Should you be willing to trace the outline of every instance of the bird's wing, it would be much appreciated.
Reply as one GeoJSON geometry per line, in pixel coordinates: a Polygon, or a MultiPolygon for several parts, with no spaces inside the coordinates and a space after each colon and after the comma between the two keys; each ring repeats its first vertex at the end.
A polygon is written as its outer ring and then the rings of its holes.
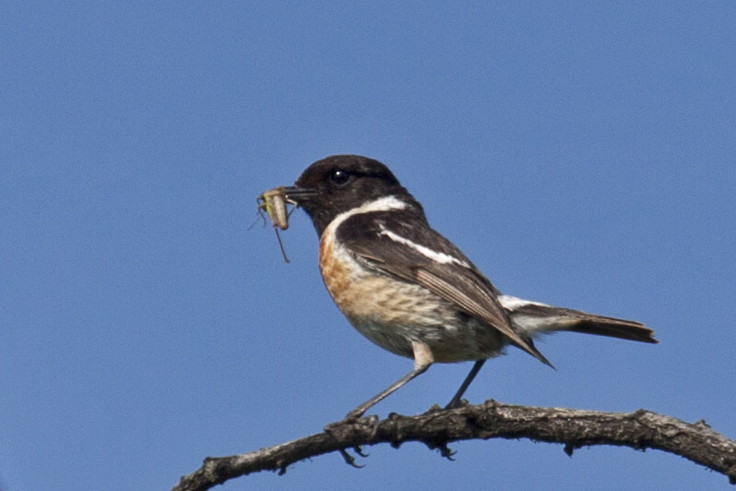
{"type": "Polygon", "coordinates": [[[515,332],[497,298],[500,294],[487,279],[458,248],[423,221],[402,219],[401,213],[396,210],[389,212],[378,212],[354,215],[341,224],[337,239],[356,256],[370,267],[403,280],[419,284],[440,297],[455,304],[458,308],[508,337],[511,342],[546,364],[551,365],[547,359],[535,348],[530,337],[515,332]]]}

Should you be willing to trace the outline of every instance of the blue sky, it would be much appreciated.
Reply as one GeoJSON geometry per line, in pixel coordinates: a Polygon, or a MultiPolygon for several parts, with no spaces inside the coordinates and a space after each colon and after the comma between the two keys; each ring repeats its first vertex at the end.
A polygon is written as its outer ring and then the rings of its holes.
{"type": "MultiPolygon", "coordinates": [[[[5,2],[0,9],[0,165],[0,490],[167,490],[206,457],[249,451],[316,432],[409,370],[412,363],[373,346],[348,325],[323,289],[316,265],[316,236],[306,215],[297,210],[283,239],[292,263],[283,263],[271,227],[247,229],[256,217],[256,196],[265,189],[292,183],[311,162],[334,153],[358,153],[384,161],[424,205],[431,223],[463,249],[505,294],[642,321],[656,330],[662,344],[654,346],[571,334],[550,335],[537,345],[558,369],[552,370],[517,350],[487,364],[466,396],[475,403],[491,398],[510,403],[622,411],[646,408],[690,421],[705,419],[715,429],[735,438],[736,258],[736,5],[732,2],[424,2],[99,2],[5,2]]],[[[373,447],[362,471],[347,467],[337,454],[294,465],[283,477],[265,473],[236,480],[219,489],[451,489],[713,489],[728,486],[725,478],[672,455],[612,448],[581,449],[568,459],[561,447],[518,440],[457,443],[455,463],[418,444],[373,447]]],[[[438,365],[375,408],[373,412],[414,414],[448,401],[471,365],[438,365]]]]}

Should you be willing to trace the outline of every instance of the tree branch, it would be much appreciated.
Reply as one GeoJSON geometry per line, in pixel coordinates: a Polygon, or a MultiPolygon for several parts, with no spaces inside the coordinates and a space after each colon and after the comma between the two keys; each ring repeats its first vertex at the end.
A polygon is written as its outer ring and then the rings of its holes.
{"type": "Polygon", "coordinates": [[[450,458],[452,453],[446,444],[461,440],[498,438],[513,439],[526,438],[536,441],[565,444],[564,451],[571,456],[575,449],[593,445],[610,445],[630,447],[636,449],[658,449],[681,456],[727,476],[731,484],[736,484],[736,442],[714,431],[703,421],[692,424],[667,416],[643,410],[627,413],[615,413],[559,408],[544,408],[502,404],[491,400],[479,405],[469,405],[453,410],[431,410],[425,414],[409,417],[392,414],[387,419],[363,418],[355,422],[331,424],[327,431],[244,454],[218,458],[206,458],[200,469],[182,478],[173,491],[205,490],[230,479],[265,470],[284,472],[289,465],[298,461],[338,450],[349,464],[355,465],[353,458],[347,452],[350,448],[360,452],[359,446],[389,443],[395,448],[408,441],[422,442],[432,449],[439,449],[443,456],[450,458]]]}

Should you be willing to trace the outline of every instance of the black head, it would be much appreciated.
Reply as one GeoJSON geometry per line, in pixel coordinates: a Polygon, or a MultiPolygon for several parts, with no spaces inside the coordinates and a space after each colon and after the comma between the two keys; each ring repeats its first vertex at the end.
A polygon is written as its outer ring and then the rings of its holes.
{"type": "Polygon", "coordinates": [[[336,155],[318,161],[309,166],[296,181],[295,186],[286,188],[285,193],[288,199],[293,201],[305,209],[312,219],[319,235],[337,215],[364,204],[386,196],[394,196],[421,210],[421,207],[399,182],[390,170],[381,162],[366,157],[351,155],[336,155]]]}

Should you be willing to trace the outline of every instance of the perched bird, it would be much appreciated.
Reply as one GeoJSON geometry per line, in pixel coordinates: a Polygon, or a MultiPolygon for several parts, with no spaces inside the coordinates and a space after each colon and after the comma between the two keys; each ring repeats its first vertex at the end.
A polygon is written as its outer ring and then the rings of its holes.
{"type": "Polygon", "coordinates": [[[506,345],[513,345],[548,365],[552,365],[534,346],[532,338],[541,333],[572,331],[657,344],[652,331],[640,323],[555,307],[502,294],[456,246],[429,225],[421,205],[399,182],[392,172],[379,161],[356,155],[336,155],[316,162],[307,168],[292,187],[282,187],[285,199],[302,207],[311,218],[319,237],[319,265],[324,282],[335,303],[357,330],[374,343],[391,352],[414,360],[413,370],[373,397],[349,412],[346,419],[357,419],[368,409],[428,369],[432,363],[475,361],[472,369],[447,407],[457,407],[464,393],[487,359],[500,355],[506,345]]]}

